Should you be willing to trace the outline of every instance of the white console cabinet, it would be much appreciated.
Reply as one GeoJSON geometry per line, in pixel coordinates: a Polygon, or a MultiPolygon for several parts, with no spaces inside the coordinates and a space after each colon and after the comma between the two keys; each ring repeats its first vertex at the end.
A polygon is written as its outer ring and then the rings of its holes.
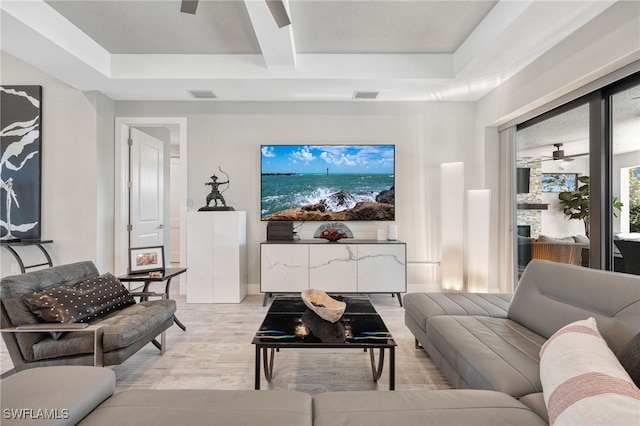
{"type": "Polygon", "coordinates": [[[187,303],[240,303],[246,295],[248,289],[246,243],[246,211],[205,211],[203,212],[187,212],[187,303]]]}
{"type": "Polygon", "coordinates": [[[265,293],[265,304],[270,293],[296,293],[309,288],[319,289],[331,293],[389,293],[396,294],[400,301],[400,293],[406,292],[406,244],[399,241],[355,240],[343,240],[333,244],[323,240],[301,240],[299,241],[266,241],[261,244],[260,257],[261,255],[260,278],[261,292],[265,293]]]}

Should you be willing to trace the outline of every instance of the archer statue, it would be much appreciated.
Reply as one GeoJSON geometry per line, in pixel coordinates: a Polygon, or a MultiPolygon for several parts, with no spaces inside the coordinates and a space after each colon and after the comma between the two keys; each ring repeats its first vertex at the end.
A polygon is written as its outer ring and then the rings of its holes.
{"type": "Polygon", "coordinates": [[[209,207],[210,201],[214,201],[216,207],[219,199],[222,202],[223,206],[226,206],[226,203],[222,194],[218,189],[219,185],[223,184],[227,184],[230,182],[217,182],[217,175],[211,176],[212,181],[204,184],[212,186],[211,191],[207,196],[206,201],[207,208],[209,207]]]}
{"type": "Polygon", "coordinates": [[[219,182],[218,177],[214,174],[211,178],[211,182],[204,183],[204,185],[211,186],[211,192],[207,195],[206,200],[206,207],[204,207],[200,210],[210,210],[214,209],[218,207],[218,199],[225,208],[233,210],[232,208],[227,208],[226,202],[222,194],[225,191],[230,187],[228,185],[224,190],[220,191],[219,187],[224,184],[229,185],[230,181],[228,174],[219,168],[220,172],[224,173],[227,177],[227,182],[219,182]],[[214,207],[212,208],[209,207],[212,200],[214,203],[214,207]]]}

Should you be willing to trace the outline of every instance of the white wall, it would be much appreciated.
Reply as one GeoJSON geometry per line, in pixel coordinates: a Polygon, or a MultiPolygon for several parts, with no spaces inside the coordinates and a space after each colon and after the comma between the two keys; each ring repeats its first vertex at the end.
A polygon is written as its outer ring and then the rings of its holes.
{"type": "MultiPolygon", "coordinates": [[[[48,247],[55,265],[91,259],[105,271],[112,262],[112,248],[113,197],[113,131],[106,130],[110,126],[113,130],[113,101],[99,94],[93,93],[84,94],[24,63],[2,51],[1,56],[1,85],[43,85],[42,114],[42,198],[42,238],[55,240],[48,247]]],[[[16,262],[5,249],[1,249],[1,276],[11,275],[11,264],[16,262]]],[[[26,263],[34,263],[39,260],[29,255],[38,253],[35,249],[26,253],[26,263]]]]}
{"type": "MultiPolygon", "coordinates": [[[[466,161],[472,174],[480,175],[484,173],[481,162],[468,146],[473,137],[475,110],[473,103],[371,102],[269,102],[252,103],[215,101],[194,103],[134,102],[117,102],[116,116],[186,116],[188,120],[188,171],[187,198],[191,203],[189,211],[204,206],[208,190],[204,184],[214,172],[220,176],[219,166],[230,175],[230,189],[224,193],[228,205],[247,212],[249,280],[254,292],[259,282],[259,243],[266,238],[266,223],[260,221],[260,144],[369,143],[396,144],[396,221],[399,239],[407,242],[409,262],[437,261],[440,256],[439,225],[439,167],[442,162],[466,161]]],[[[437,289],[438,266],[423,263],[410,263],[408,268],[409,282],[419,288],[437,289]]],[[[376,238],[376,229],[388,225],[383,222],[349,223],[357,238],[376,238]]],[[[319,223],[304,223],[300,233],[302,238],[311,238],[319,223]]]]}

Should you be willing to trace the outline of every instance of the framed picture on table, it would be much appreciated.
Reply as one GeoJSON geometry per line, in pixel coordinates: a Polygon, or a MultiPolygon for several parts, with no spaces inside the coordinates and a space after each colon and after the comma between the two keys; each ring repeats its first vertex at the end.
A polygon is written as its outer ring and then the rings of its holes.
{"type": "Polygon", "coordinates": [[[152,246],[148,247],[133,247],[129,249],[129,274],[141,274],[154,271],[160,271],[165,269],[164,250],[163,246],[152,246]]]}

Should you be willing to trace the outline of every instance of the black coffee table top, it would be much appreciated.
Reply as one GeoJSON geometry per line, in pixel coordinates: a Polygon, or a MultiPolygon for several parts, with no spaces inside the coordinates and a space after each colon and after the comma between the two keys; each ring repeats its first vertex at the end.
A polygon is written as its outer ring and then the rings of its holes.
{"type": "MultiPolygon", "coordinates": [[[[367,297],[345,297],[341,299],[348,304],[342,319],[335,323],[325,321],[312,311],[308,309],[300,297],[276,297],[265,317],[252,342],[260,346],[283,347],[289,346],[294,347],[316,346],[327,347],[365,347],[369,346],[382,347],[396,346],[391,334],[381,318],[367,297]]],[[[337,299],[340,297],[332,296],[337,299]]]]}

